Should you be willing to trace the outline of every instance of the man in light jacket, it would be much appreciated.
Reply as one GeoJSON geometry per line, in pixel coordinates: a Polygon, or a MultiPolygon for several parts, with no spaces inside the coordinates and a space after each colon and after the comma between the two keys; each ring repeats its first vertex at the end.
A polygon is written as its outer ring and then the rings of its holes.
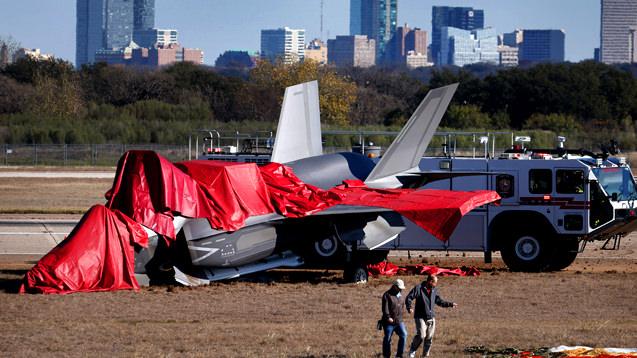
{"type": "Polygon", "coordinates": [[[439,296],[436,288],[437,282],[437,276],[431,274],[427,276],[426,280],[412,288],[406,298],[406,307],[409,313],[414,313],[414,318],[416,326],[416,333],[411,344],[409,357],[414,357],[420,345],[424,340],[423,357],[427,357],[431,348],[432,341],[435,330],[435,323],[434,304],[443,307],[457,307],[456,303],[445,301],[439,296]],[[415,300],[415,307],[412,311],[412,304],[415,300]]]}

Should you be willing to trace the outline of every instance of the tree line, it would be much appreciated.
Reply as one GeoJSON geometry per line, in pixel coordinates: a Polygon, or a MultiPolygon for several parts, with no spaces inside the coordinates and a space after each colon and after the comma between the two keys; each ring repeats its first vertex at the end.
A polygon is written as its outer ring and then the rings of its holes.
{"type": "MultiPolygon", "coordinates": [[[[569,146],[596,150],[599,144],[615,139],[626,149],[637,149],[634,120],[637,116],[637,92],[636,67],[627,65],[611,66],[591,61],[576,63],[542,64],[527,68],[504,69],[485,65],[443,68],[338,68],[321,66],[311,61],[290,65],[261,62],[253,69],[237,68],[217,69],[182,62],[159,70],[142,70],[99,63],[76,69],[70,63],[57,59],[41,61],[26,58],[0,68],[0,143],[138,143],[183,144],[194,130],[203,128],[246,132],[275,130],[285,87],[310,80],[319,80],[321,118],[324,129],[375,130],[400,130],[429,89],[457,82],[460,86],[442,122],[443,130],[523,131],[541,139],[538,145],[551,145],[555,135],[567,135],[569,146]]],[[[356,138],[330,139],[328,144],[345,146],[356,138]]],[[[378,144],[388,144],[392,138],[376,138],[378,144]]]]}

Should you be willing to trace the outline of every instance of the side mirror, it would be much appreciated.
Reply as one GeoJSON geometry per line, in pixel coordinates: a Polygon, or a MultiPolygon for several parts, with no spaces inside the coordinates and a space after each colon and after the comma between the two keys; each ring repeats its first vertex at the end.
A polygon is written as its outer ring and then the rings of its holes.
{"type": "Polygon", "coordinates": [[[615,192],[614,191],[611,195],[611,200],[613,201],[617,201],[618,199],[618,194],[615,192]]]}

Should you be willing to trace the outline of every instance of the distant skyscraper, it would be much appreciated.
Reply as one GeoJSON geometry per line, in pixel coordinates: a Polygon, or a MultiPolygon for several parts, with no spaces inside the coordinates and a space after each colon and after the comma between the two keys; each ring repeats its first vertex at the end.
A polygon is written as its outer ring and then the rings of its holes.
{"type": "Polygon", "coordinates": [[[397,0],[350,0],[350,35],[365,35],[370,39],[374,39],[376,44],[376,58],[377,60],[384,55],[386,45],[395,34],[397,23],[397,0]]]}
{"type": "Polygon", "coordinates": [[[523,32],[523,41],[520,46],[519,57],[520,63],[553,62],[563,62],[565,59],[565,34],[563,30],[525,30],[523,32]]]}
{"type": "Polygon", "coordinates": [[[304,60],[305,40],[305,29],[293,29],[286,27],[285,28],[261,30],[261,57],[274,63],[279,59],[288,64],[298,62],[304,60]]]}
{"type": "Polygon", "coordinates": [[[126,48],[133,39],[133,33],[137,25],[142,29],[150,29],[154,24],[154,0],[77,0],[76,5],[76,66],[94,62],[96,51],[102,49],[126,48]]]}
{"type": "Polygon", "coordinates": [[[336,36],[336,39],[328,39],[328,62],[334,65],[344,67],[369,67],[375,65],[375,40],[371,39],[363,35],[356,35],[352,36],[336,36]]]}
{"type": "Polygon", "coordinates": [[[471,30],[464,30],[453,27],[445,26],[441,28],[441,39],[440,60],[439,65],[451,65],[462,66],[475,63],[488,63],[496,65],[499,64],[499,54],[497,50],[497,34],[495,29],[491,28],[471,30]]]}
{"type": "Polygon", "coordinates": [[[319,39],[314,39],[306,46],[305,51],[305,60],[310,59],[317,62],[322,65],[327,64],[327,46],[324,42],[319,39]]]}
{"type": "Polygon", "coordinates": [[[155,28],[155,0],[134,0],[134,30],[147,30],[155,28]]]}
{"type": "Polygon", "coordinates": [[[512,47],[518,47],[523,41],[523,31],[519,29],[517,29],[510,33],[505,33],[503,34],[503,38],[502,45],[512,47]]]}
{"type": "Polygon", "coordinates": [[[178,31],[174,29],[148,29],[144,30],[134,30],[134,42],[141,47],[150,48],[157,46],[164,47],[170,44],[178,44],[178,31]]]}
{"type": "Polygon", "coordinates": [[[410,51],[413,52],[412,56],[421,55],[427,56],[427,32],[418,28],[410,29],[406,23],[404,26],[397,28],[395,34],[386,46],[386,51],[385,62],[394,65],[405,65],[406,57],[410,51]]]}
{"type": "Polygon", "coordinates": [[[472,30],[484,28],[484,11],[467,7],[432,6],[432,37],[431,52],[433,56],[433,62],[439,64],[440,60],[441,42],[441,31],[444,26],[467,30],[472,30]]]}
{"type": "Polygon", "coordinates": [[[601,0],[601,31],[600,56],[601,62],[608,63],[622,63],[637,62],[637,0],[601,0]]]}
{"type": "Polygon", "coordinates": [[[508,46],[504,45],[500,45],[497,49],[499,56],[499,65],[505,67],[513,67],[518,66],[519,62],[519,48],[517,47],[508,46]]]}
{"type": "Polygon", "coordinates": [[[362,33],[361,24],[362,0],[350,0],[350,35],[356,35],[362,33]]]}
{"type": "Polygon", "coordinates": [[[134,16],[134,3],[129,0],[103,0],[104,8],[104,48],[110,49],[113,48],[119,48],[127,46],[132,40],[134,16]]]}

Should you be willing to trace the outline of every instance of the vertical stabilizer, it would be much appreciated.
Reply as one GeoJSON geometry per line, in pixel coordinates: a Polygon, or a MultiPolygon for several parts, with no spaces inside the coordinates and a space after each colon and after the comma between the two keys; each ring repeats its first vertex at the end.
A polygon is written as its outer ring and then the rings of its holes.
{"type": "Polygon", "coordinates": [[[369,175],[364,183],[371,187],[389,188],[402,186],[395,176],[399,174],[404,174],[412,170],[417,170],[418,165],[438,126],[458,86],[457,83],[429,91],[414,113],[369,175]]]}
{"type": "Polygon", "coordinates": [[[286,88],[271,159],[272,162],[285,163],[322,154],[318,82],[312,81],[286,88]]]}

